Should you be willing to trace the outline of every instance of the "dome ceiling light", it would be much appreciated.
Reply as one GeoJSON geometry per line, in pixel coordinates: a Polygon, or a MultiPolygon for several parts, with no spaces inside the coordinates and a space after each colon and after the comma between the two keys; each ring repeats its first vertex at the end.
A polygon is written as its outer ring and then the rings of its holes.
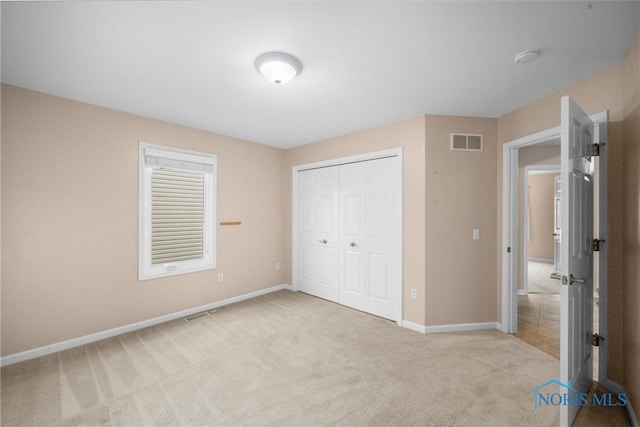
{"type": "Polygon", "coordinates": [[[302,69],[302,64],[298,59],[291,55],[280,52],[268,52],[262,54],[256,58],[255,65],[259,72],[269,81],[278,85],[286,83],[297,75],[301,73],[302,69]]]}
{"type": "Polygon", "coordinates": [[[536,59],[540,56],[540,51],[538,50],[528,50],[530,51],[526,51],[522,52],[515,56],[514,61],[517,64],[524,64],[532,61],[536,59]]]}

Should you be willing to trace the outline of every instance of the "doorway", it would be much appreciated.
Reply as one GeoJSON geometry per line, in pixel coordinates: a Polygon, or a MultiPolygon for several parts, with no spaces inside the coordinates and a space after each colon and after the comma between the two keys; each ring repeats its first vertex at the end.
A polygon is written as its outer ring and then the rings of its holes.
{"type": "Polygon", "coordinates": [[[518,292],[518,330],[515,336],[559,360],[560,354],[560,281],[553,278],[557,277],[560,233],[559,229],[559,193],[558,188],[560,169],[559,163],[560,155],[560,139],[553,139],[547,142],[532,145],[521,149],[519,155],[519,175],[521,192],[519,196],[521,209],[522,227],[519,240],[520,265],[522,271],[519,275],[518,292]],[[552,164],[530,164],[543,162],[552,164]]]}
{"type": "MultiPolygon", "coordinates": [[[[503,144],[503,171],[502,248],[502,331],[508,333],[518,333],[518,287],[520,251],[517,242],[522,233],[520,229],[518,198],[521,189],[518,185],[518,157],[523,148],[550,141],[561,135],[561,184],[563,201],[561,211],[562,244],[560,262],[562,276],[560,315],[561,342],[560,363],[560,381],[573,386],[577,392],[586,392],[591,382],[591,366],[599,383],[613,390],[620,388],[606,377],[606,341],[594,335],[592,348],[591,331],[598,331],[605,336],[607,330],[606,277],[607,247],[598,243],[606,239],[607,227],[607,131],[608,115],[606,111],[589,117],[568,97],[562,97],[561,127],[550,129],[503,144]],[[594,305],[598,319],[593,326],[592,317],[592,288],[598,290],[599,305],[594,305]],[[592,349],[596,356],[591,358],[592,349]],[[597,357],[600,362],[593,363],[597,357]]],[[[578,409],[571,407],[561,407],[561,424],[570,424],[578,409]]]]}
{"type": "MultiPolygon", "coordinates": [[[[523,286],[519,286],[519,294],[560,294],[559,281],[554,279],[559,271],[559,254],[560,232],[559,222],[560,206],[560,165],[528,165],[526,157],[521,154],[519,160],[525,163],[523,178],[523,215],[522,250],[523,286]]],[[[552,161],[559,159],[560,153],[559,141],[555,140],[553,145],[543,145],[538,144],[522,149],[530,151],[535,150],[538,157],[545,157],[552,161]]]]}

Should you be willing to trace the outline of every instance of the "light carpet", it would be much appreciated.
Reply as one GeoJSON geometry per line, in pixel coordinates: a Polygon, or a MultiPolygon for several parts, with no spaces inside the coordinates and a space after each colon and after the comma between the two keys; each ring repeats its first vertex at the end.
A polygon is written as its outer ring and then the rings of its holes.
{"type": "Polygon", "coordinates": [[[423,335],[397,326],[392,322],[300,293],[282,291],[224,307],[211,315],[188,322],[181,319],[3,368],[1,372],[1,426],[146,425],[531,425],[539,426],[559,424],[558,408],[533,408],[533,388],[559,375],[557,360],[509,335],[494,331],[423,335]]]}

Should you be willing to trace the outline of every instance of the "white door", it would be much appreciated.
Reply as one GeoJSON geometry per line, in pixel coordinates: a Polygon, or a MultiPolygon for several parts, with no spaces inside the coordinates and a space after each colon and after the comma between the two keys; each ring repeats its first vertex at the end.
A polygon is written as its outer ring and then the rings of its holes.
{"type": "Polygon", "coordinates": [[[395,157],[378,160],[373,162],[368,162],[366,171],[367,187],[366,198],[367,202],[366,221],[366,245],[365,268],[368,286],[367,293],[367,311],[373,314],[393,320],[399,316],[395,311],[399,304],[396,300],[400,295],[394,290],[402,288],[401,277],[401,265],[400,248],[396,236],[401,235],[401,187],[399,180],[401,173],[400,159],[395,157]]]}
{"type": "Polygon", "coordinates": [[[339,167],[340,175],[340,237],[339,242],[340,252],[340,276],[339,280],[340,286],[340,303],[356,309],[366,311],[366,304],[367,290],[365,266],[366,230],[366,166],[367,162],[344,165],[339,167]]]}
{"type": "Polygon", "coordinates": [[[401,187],[397,181],[399,158],[393,157],[344,165],[340,166],[340,237],[339,242],[340,252],[340,303],[387,319],[396,319],[398,315],[396,309],[397,289],[401,288],[400,261],[399,250],[396,244],[396,238],[401,232],[399,225],[400,221],[401,187]]]}
{"type": "Polygon", "coordinates": [[[552,278],[559,277],[560,271],[560,255],[561,233],[560,223],[561,213],[561,177],[557,175],[554,179],[554,228],[553,232],[554,242],[554,274],[552,274],[552,278]]]}
{"type": "MultiPolygon", "coordinates": [[[[562,195],[561,228],[562,232],[560,265],[562,278],[561,295],[561,323],[560,371],[561,381],[570,387],[568,393],[586,393],[591,385],[592,377],[592,343],[593,253],[592,249],[593,235],[593,165],[592,156],[594,122],[566,95],[561,102],[561,177],[562,195]]],[[[561,425],[571,425],[579,407],[575,405],[564,405],[560,407],[561,425]]]]}
{"type": "Polygon", "coordinates": [[[298,210],[298,216],[299,290],[336,302],[339,300],[338,274],[338,225],[339,221],[338,190],[338,169],[334,167],[329,167],[298,172],[299,203],[298,210]]]}

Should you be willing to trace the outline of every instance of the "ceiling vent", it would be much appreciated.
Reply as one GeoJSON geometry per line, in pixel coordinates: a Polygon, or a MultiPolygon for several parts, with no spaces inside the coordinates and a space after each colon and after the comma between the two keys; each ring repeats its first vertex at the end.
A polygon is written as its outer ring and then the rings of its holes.
{"type": "Polygon", "coordinates": [[[451,133],[450,136],[450,150],[455,151],[483,151],[483,136],[480,134],[469,134],[451,133]]]}

